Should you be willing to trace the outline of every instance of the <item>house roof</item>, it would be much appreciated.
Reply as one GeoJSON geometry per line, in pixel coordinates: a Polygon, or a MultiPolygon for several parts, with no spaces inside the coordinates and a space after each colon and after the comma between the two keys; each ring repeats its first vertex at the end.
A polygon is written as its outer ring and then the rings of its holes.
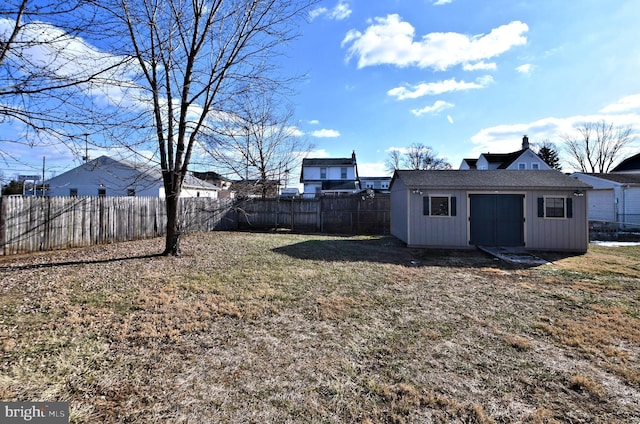
{"type": "Polygon", "coordinates": [[[522,149],[515,152],[498,154],[486,153],[480,154],[490,163],[496,163],[500,164],[497,169],[506,169],[518,159],[527,149],[522,149]]]}
{"type": "Polygon", "coordinates": [[[435,170],[429,171],[397,170],[394,175],[392,185],[397,179],[402,181],[408,188],[420,188],[427,187],[457,189],[542,189],[554,188],[561,189],[585,189],[592,188],[588,184],[554,170],[509,170],[502,169],[498,170],[435,170]]]}
{"type": "MultiPolygon", "coordinates": [[[[156,180],[160,185],[162,182],[162,173],[158,167],[149,165],[148,163],[136,163],[125,160],[116,159],[103,155],[57,176],[50,179],[49,182],[67,178],[74,178],[78,169],[84,169],[89,172],[95,169],[110,170],[114,170],[115,168],[128,169],[138,173],[138,175],[143,176],[149,180],[156,180]]],[[[211,190],[219,190],[219,188],[195,177],[189,173],[185,176],[184,183],[185,187],[206,189],[211,190]]]]}
{"type": "Polygon", "coordinates": [[[463,161],[467,163],[467,165],[471,168],[475,168],[477,163],[478,159],[474,158],[464,158],[463,161]]]}
{"type": "Polygon", "coordinates": [[[382,176],[380,177],[360,177],[358,178],[362,181],[390,181],[392,177],[388,176],[382,176]]]}
{"type": "Polygon", "coordinates": [[[304,158],[301,166],[351,166],[356,164],[353,158],[304,158]]]}
{"type": "Polygon", "coordinates": [[[358,189],[356,181],[343,181],[332,180],[328,181],[322,181],[322,191],[353,191],[358,189]]]}
{"type": "Polygon", "coordinates": [[[640,184],[640,174],[626,173],[576,173],[602,179],[619,183],[624,184],[640,184]]]}
{"type": "Polygon", "coordinates": [[[612,169],[612,172],[635,171],[640,171],[640,153],[637,154],[626,159],[622,161],[622,162],[612,169]]]}

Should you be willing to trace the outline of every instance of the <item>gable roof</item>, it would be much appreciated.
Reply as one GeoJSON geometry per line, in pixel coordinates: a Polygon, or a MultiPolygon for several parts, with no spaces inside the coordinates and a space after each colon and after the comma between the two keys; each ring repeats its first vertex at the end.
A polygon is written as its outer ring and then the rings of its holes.
{"type": "Polygon", "coordinates": [[[468,166],[472,169],[475,169],[477,164],[478,159],[476,158],[465,158],[464,157],[463,162],[466,162],[468,166]]]}
{"type": "Polygon", "coordinates": [[[640,173],[636,174],[632,173],[575,173],[578,174],[585,175],[605,180],[619,183],[624,184],[640,184],[640,173]]]}
{"type": "Polygon", "coordinates": [[[518,151],[509,153],[498,154],[494,154],[488,153],[480,154],[490,163],[495,163],[499,164],[498,169],[506,169],[518,159],[525,151],[530,149],[523,149],[518,151]]]}
{"type": "Polygon", "coordinates": [[[635,171],[640,171],[640,153],[632,156],[624,160],[619,164],[610,171],[612,172],[635,171]]]}
{"type": "Polygon", "coordinates": [[[457,189],[544,189],[554,188],[561,189],[589,189],[590,185],[555,170],[509,170],[501,169],[499,170],[435,170],[429,171],[397,170],[394,174],[392,185],[396,180],[400,180],[409,188],[420,188],[427,187],[457,189]]]}
{"type": "MultiPolygon", "coordinates": [[[[132,173],[138,173],[137,179],[142,179],[146,181],[157,181],[161,186],[162,182],[162,173],[158,167],[149,165],[148,163],[135,163],[130,161],[115,159],[105,155],[86,162],[77,167],[56,176],[48,180],[50,182],[58,180],[75,179],[78,170],[82,170],[90,172],[96,169],[100,169],[105,171],[126,170],[132,173]]],[[[212,190],[220,190],[220,188],[213,185],[191,175],[191,173],[187,173],[184,180],[184,187],[198,188],[212,190]]]]}

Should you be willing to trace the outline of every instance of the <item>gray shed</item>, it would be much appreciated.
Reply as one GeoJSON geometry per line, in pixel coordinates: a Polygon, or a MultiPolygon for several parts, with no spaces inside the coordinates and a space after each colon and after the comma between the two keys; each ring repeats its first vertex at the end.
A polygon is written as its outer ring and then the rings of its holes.
{"type": "Polygon", "coordinates": [[[478,246],[517,246],[532,250],[549,250],[579,252],[587,252],[588,246],[587,192],[589,185],[554,170],[448,170],[428,171],[396,170],[391,185],[391,234],[412,247],[471,248],[478,246]]]}

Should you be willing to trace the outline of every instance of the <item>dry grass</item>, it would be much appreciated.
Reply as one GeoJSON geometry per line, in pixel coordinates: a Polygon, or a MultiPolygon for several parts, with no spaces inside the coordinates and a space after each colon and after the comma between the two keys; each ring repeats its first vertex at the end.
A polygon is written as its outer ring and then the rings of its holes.
{"type": "Polygon", "coordinates": [[[306,236],[289,234],[212,233],[187,236],[183,243],[185,254],[177,259],[154,256],[162,247],[162,239],[0,259],[0,400],[69,400],[74,423],[220,422],[389,423],[613,422],[636,423],[640,414],[640,248],[608,248],[595,245],[583,256],[545,255],[555,263],[535,268],[513,268],[477,252],[441,252],[406,249],[391,238],[306,236]]]}

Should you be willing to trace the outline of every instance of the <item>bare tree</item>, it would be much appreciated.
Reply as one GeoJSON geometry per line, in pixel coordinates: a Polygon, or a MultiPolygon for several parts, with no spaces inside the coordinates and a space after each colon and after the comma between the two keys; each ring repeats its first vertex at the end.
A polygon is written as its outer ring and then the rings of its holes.
{"type": "Polygon", "coordinates": [[[633,142],[635,138],[632,126],[617,126],[604,120],[596,122],[585,122],[576,128],[576,134],[562,136],[565,142],[565,147],[571,158],[571,164],[582,172],[595,173],[607,173],[616,161],[623,148],[633,142]]]}
{"type": "Polygon", "coordinates": [[[203,144],[215,162],[221,173],[244,180],[244,185],[248,186],[250,180],[260,189],[262,197],[266,197],[271,186],[281,184],[281,180],[288,177],[290,170],[298,166],[303,158],[312,147],[299,133],[293,122],[293,110],[276,99],[273,93],[261,93],[254,95],[248,94],[237,96],[237,113],[221,115],[203,144]]]}
{"type": "Polygon", "coordinates": [[[403,162],[406,168],[414,170],[436,170],[451,169],[451,165],[443,158],[438,157],[431,147],[425,145],[420,143],[415,143],[410,146],[405,154],[405,157],[403,162]]]}
{"type": "Polygon", "coordinates": [[[387,171],[392,173],[396,170],[401,169],[402,154],[401,150],[395,148],[390,150],[386,161],[385,162],[385,168],[387,171]]]}
{"type": "MultiPolygon", "coordinates": [[[[76,144],[84,144],[87,134],[99,132],[99,126],[105,122],[104,115],[113,111],[93,106],[95,94],[90,88],[100,86],[105,80],[112,80],[114,69],[119,69],[128,58],[107,57],[96,50],[92,51],[77,35],[90,35],[94,27],[97,9],[91,0],[8,0],[0,8],[0,124],[11,125],[14,130],[0,141],[30,145],[51,146],[62,143],[75,149],[76,144]]],[[[7,154],[1,147],[0,154],[7,154]]]]}
{"type": "Polygon", "coordinates": [[[126,138],[124,144],[131,143],[133,135],[146,136],[156,145],[166,198],[167,226],[164,255],[179,255],[181,234],[179,211],[179,198],[195,149],[199,146],[200,138],[214,127],[217,119],[225,113],[234,114],[237,103],[233,101],[238,94],[282,90],[284,79],[277,76],[275,56],[285,44],[296,36],[295,24],[313,0],[105,0],[98,3],[109,17],[110,39],[104,41],[117,56],[128,56],[137,60],[138,70],[130,70],[129,78],[139,87],[129,93],[139,101],[129,109],[131,114],[124,121],[138,124],[126,138]],[[147,128],[151,130],[151,134],[142,132],[147,128]]]}

